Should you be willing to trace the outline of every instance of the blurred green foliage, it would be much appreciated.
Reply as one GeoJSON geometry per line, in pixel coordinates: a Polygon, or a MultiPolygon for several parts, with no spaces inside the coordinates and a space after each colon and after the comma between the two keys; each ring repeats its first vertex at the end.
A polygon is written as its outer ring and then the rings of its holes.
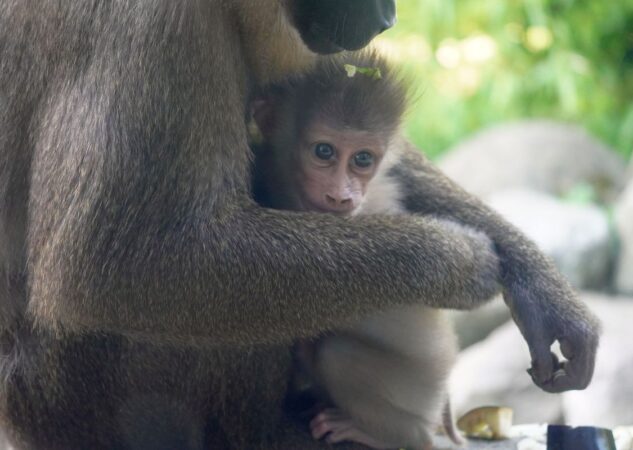
{"type": "Polygon", "coordinates": [[[398,0],[399,24],[376,40],[376,46],[385,51],[415,80],[415,93],[407,123],[407,134],[431,156],[435,156],[465,136],[488,125],[513,119],[529,117],[548,117],[581,124],[623,155],[630,156],[633,149],[633,0],[398,0]]]}

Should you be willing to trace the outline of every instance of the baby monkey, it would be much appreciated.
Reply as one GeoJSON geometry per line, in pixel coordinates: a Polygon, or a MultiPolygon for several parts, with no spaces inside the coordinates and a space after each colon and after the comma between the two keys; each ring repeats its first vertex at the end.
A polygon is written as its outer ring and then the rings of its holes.
{"type": "MultiPolygon", "coordinates": [[[[273,208],[342,215],[369,214],[404,214],[396,187],[385,176],[396,151],[401,119],[406,109],[407,95],[405,84],[381,57],[370,51],[324,59],[310,72],[271,89],[254,102],[253,115],[263,137],[263,144],[255,146],[254,195],[259,204],[273,208]]],[[[322,393],[322,400],[333,407],[322,408],[310,422],[313,437],[331,442],[353,441],[378,449],[406,448],[424,450],[432,448],[432,435],[441,420],[449,437],[456,443],[463,443],[456,431],[448,402],[446,383],[456,355],[456,340],[451,327],[442,311],[421,306],[412,306],[373,315],[358,323],[351,324],[313,341],[301,341],[296,346],[301,367],[322,393]]],[[[446,221],[445,226],[460,226],[446,221]]]]}

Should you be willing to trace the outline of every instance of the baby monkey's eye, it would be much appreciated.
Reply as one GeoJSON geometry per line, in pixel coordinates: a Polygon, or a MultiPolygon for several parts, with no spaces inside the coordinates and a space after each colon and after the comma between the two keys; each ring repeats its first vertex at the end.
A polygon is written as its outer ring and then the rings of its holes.
{"type": "Polygon", "coordinates": [[[314,153],[317,158],[323,160],[331,160],[334,156],[334,151],[333,147],[329,144],[325,143],[317,143],[314,148],[314,153]]]}
{"type": "Polygon", "coordinates": [[[367,168],[371,166],[374,162],[374,156],[368,151],[363,150],[354,155],[354,162],[357,167],[362,168],[367,168]]]}

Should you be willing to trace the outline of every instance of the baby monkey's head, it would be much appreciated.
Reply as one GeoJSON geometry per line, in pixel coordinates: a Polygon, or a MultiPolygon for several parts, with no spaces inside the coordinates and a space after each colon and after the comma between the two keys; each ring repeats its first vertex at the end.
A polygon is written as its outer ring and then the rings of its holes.
{"type": "Polygon", "coordinates": [[[400,76],[383,58],[372,52],[363,52],[322,59],[310,72],[270,89],[254,108],[254,115],[267,145],[257,156],[270,195],[279,197],[280,201],[270,201],[274,206],[287,209],[345,214],[352,214],[362,202],[369,183],[375,175],[388,150],[393,138],[398,132],[407,101],[407,90],[400,76]]]}

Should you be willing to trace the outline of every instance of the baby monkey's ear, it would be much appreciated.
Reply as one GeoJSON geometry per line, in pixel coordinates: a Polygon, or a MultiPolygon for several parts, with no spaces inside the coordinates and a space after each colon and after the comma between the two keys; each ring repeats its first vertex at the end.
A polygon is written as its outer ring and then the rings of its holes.
{"type": "Polygon", "coordinates": [[[275,94],[271,93],[268,93],[257,96],[251,101],[250,108],[251,115],[259,133],[260,141],[270,141],[274,134],[277,121],[276,113],[277,113],[277,99],[275,94]]]}

